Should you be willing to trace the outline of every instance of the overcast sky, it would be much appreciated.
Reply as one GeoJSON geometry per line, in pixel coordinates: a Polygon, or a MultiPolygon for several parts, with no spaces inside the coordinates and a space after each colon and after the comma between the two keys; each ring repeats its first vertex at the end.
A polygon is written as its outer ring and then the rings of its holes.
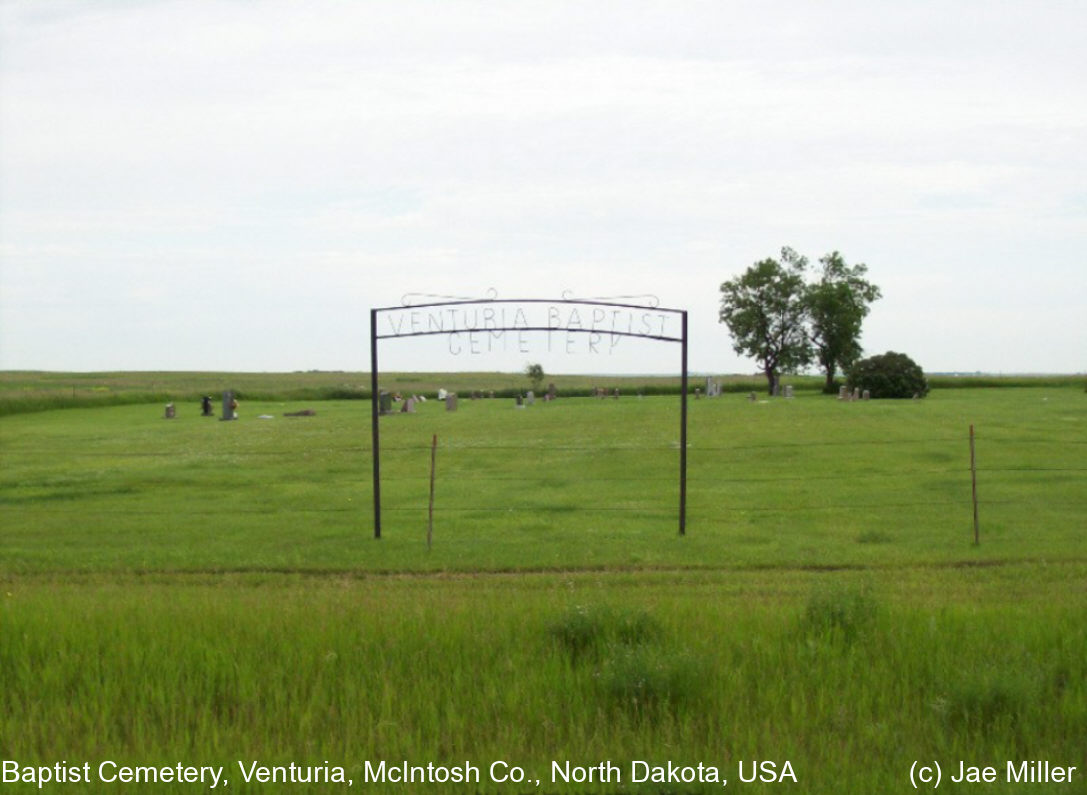
{"type": "MultiPolygon", "coordinates": [[[[467,2],[463,1],[323,2],[0,0],[0,369],[369,370],[369,308],[399,305],[405,293],[539,298],[656,295],[662,306],[689,310],[692,371],[755,372],[756,364],[733,353],[727,328],[718,323],[720,284],[788,244],[812,259],[838,249],[849,263],[864,262],[883,293],[865,324],[865,352],[906,351],[928,371],[1083,372],[1087,367],[1087,9],[1083,0],[783,2],[467,2]]],[[[615,350],[521,348],[489,353],[435,339],[382,342],[383,370],[518,370],[540,361],[548,372],[677,372],[680,358],[674,343],[625,341],[615,350]]]]}

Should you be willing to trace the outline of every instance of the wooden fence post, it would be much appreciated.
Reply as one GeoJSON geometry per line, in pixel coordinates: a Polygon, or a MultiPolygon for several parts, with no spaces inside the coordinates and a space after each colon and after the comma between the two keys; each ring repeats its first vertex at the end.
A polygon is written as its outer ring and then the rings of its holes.
{"type": "Polygon", "coordinates": [[[976,546],[980,544],[979,535],[978,502],[977,491],[976,463],[975,448],[975,438],[974,425],[971,423],[969,436],[970,448],[970,462],[972,485],[973,519],[974,535],[974,545],[976,546]]]}
{"type": "Polygon", "coordinates": [[[435,489],[436,452],[437,444],[437,435],[434,433],[432,441],[430,477],[427,541],[428,550],[432,548],[433,526],[433,520],[435,489]]]}

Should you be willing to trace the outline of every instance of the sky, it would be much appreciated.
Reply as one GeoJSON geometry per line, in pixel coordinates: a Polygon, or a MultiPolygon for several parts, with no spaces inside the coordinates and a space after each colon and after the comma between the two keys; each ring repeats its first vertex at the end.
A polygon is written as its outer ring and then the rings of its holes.
{"type": "MultiPolygon", "coordinates": [[[[736,354],[720,316],[720,284],[788,245],[816,262],[829,251],[863,264],[883,295],[864,322],[865,353],[905,352],[929,372],[1085,372],[1087,363],[1087,8],[1084,2],[963,0],[566,2],[438,0],[267,2],[232,0],[0,0],[0,370],[370,370],[370,309],[440,298],[605,298],[627,296],[688,312],[692,372],[757,373],[756,361],[736,354]]],[[[549,373],[677,373],[680,346],[664,341],[623,339],[619,346],[551,345],[531,336],[487,347],[441,336],[380,341],[381,369],[518,371],[540,362],[549,373]]]]}

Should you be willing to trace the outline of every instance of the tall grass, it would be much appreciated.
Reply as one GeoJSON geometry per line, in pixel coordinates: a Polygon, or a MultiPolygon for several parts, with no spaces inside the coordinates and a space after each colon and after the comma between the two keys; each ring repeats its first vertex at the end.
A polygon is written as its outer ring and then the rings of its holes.
{"type": "MultiPolygon", "coordinates": [[[[800,575],[787,585],[775,573],[641,577],[570,574],[510,578],[238,579],[94,579],[77,584],[27,580],[5,582],[0,609],[0,733],[5,755],[31,765],[55,759],[227,765],[231,788],[246,791],[234,760],[343,766],[359,786],[364,761],[450,764],[505,759],[544,781],[541,791],[674,791],[660,788],[563,786],[549,781],[552,759],[587,766],[609,759],[627,770],[632,760],[716,765],[734,779],[738,760],[790,760],[805,792],[899,791],[913,759],[973,759],[994,763],[1041,754],[1055,763],[1083,764],[1082,728],[1087,717],[1087,630],[1082,621],[1085,599],[1060,573],[1027,566],[1016,575],[1034,582],[1034,596],[1009,603],[978,574],[973,579],[990,597],[982,604],[950,602],[962,595],[953,579],[936,586],[927,574],[905,572],[893,588],[873,588],[850,573],[800,575]],[[834,629],[841,615],[854,613],[863,592],[863,629],[846,642],[834,629]]],[[[517,787],[495,785],[481,791],[518,793],[517,787]]],[[[389,786],[379,791],[431,791],[389,786]]]]}

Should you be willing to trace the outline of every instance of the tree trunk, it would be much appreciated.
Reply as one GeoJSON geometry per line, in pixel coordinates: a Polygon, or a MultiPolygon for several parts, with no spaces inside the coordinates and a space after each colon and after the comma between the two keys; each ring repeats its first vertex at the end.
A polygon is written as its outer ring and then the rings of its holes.
{"type": "Polygon", "coordinates": [[[829,365],[826,369],[826,378],[824,392],[829,395],[835,391],[834,385],[835,368],[829,365]]]}
{"type": "Polygon", "coordinates": [[[768,380],[768,392],[771,397],[775,396],[776,394],[778,382],[778,375],[773,368],[766,368],[764,372],[768,380]]]}

